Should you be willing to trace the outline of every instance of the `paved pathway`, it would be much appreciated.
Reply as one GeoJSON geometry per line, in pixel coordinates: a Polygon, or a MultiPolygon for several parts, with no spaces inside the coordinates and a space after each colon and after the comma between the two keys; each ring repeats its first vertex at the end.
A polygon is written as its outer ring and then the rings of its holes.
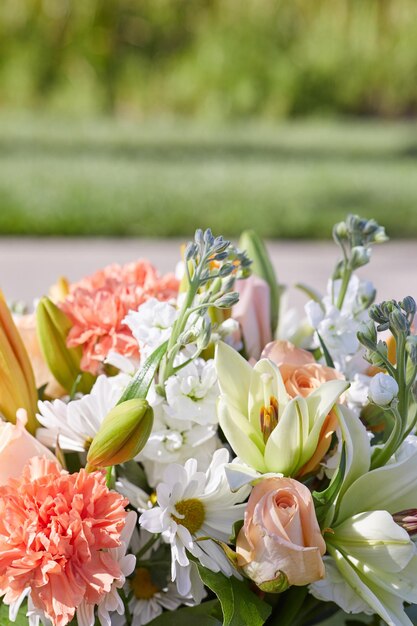
{"type": "MultiPolygon", "coordinates": [[[[72,280],[76,280],[107,264],[114,262],[122,263],[145,256],[163,272],[173,269],[179,257],[179,240],[103,239],[44,239],[2,238],[0,242],[0,286],[9,300],[22,299],[28,301],[47,292],[49,286],[62,274],[72,280]]],[[[303,282],[323,291],[336,259],[337,249],[332,243],[275,241],[267,243],[281,283],[291,285],[297,282],[303,282]]],[[[397,241],[375,247],[371,264],[361,270],[362,275],[372,280],[378,289],[379,295],[378,299],[391,298],[399,299],[408,294],[417,298],[417,241],[397,241]]],[[[293,291],[291,301],[299,305],[303,302],[302,297],[293,291]]]]}

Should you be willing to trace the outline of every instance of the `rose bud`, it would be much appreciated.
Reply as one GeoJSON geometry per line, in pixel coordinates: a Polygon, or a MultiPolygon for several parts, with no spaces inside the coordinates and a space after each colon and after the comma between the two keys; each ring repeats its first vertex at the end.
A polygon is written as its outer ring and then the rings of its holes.
{"type": "Polygon", "coordinates": [[[323,578],[325,573],[322,557],[327,549],[318,524],[311,494],[308,488],[292,478],[265,478],[255,485],[250,496],[245,513],[244,524],[238,535],[236,549],[238,556],[238,564],[249,577],[262,589],[269,592],[280,592],[285,588],[284,584],[303,586],[323,578]]]}
{"type": "Polygon", "coordinates": [[[87,455],[87,462],[90,467],[106,467],[121,464],[137,456],[145,445],[151,433],[153,424],[153,410],[145,399],[130,399],[115,406],[104,419],[98,432],[92,442],[87,455]]]}

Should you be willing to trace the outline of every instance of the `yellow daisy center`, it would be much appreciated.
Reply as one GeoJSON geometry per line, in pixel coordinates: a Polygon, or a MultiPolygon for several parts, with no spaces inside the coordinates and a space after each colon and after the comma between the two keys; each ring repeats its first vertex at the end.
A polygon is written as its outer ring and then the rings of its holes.
{"type": "Polygon", "coordinates": [[[192,498],[179,501],[175,506],[176,510],[180,517],[173,515],[171,516],[174,521],[188,529],[191,534],[195,534],[201,527],[205,519],[205,511],[203,503],[198,499],[192,498]]]}
{"type": "Polygon", "coordinates": [[[160,589],[153,583],[149,570],[145,568],[139,567],[135,570],[133,578],[129,581],[133,592],[136,598],[144,600],[148,600],[152,598],[160,589]]]}

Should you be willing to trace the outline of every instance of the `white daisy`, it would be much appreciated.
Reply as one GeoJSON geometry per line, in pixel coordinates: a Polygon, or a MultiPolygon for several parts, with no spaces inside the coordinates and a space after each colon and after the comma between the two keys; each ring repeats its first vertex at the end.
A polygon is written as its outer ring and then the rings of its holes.
{"type": "Polygon", "coordinates": [[[99,376],[90,393],[85,395],[81,398],[67,402],[58,399],[51,402],[47,401],[38,403],[38,420],[43,427],[37,430],[36,437],[45,445],[55,449],[58,439],[61,449],[82,452],[87,450],[98,430],[102,421],[107,414],[116,404],[129,381],[130,377],[124,374],[119,374],[113,377],[99,376]]]}
{"type": "Polygon", "coordinates": [[[225,466],[229,461],[229,452],[223,448],[214,453],[211,463],[206,473],[197,471],[197,460],[189,459],[184,466],[173,464],[168,466],[164,474],[164,481],[157,486],[157,500],[159,506],[143,513],[140,519],[140,525],[151,533],[161,533],[164,540],[171,544],[172,568],[172,581],[176,580],[179,593],[184,596],[191,592],[191,584],[187,551],[196,557],[202,565],[215,572],[221,571],[227,576],[232,576],[234,570],[219,545],[209,537],[228,543],[234,522],[243,519],[245,504],[238,504],[248,496],[250,488],[245,488],[236,493],[231,493],[225,474],[225,466]]]}
{"type": "Polygon", "coordinates": [[[165,387],[167,403],[166,410],[171,417],[183,420],[188,420],[201,425],[218,424],[216,404],[219,393],[217,382],[217,376],[213,360],[205,361],[201,359],[196,359],[167,380],[165,387]]]}
{"type": "MultiPolygon", "coordinates": [[[[101,626],[112,626],[112,614],[116,612],[120,615],[124,615],[125,609],[122,599],[119,594],[118,590],[124,586],[127,576],[131,574],[134,570],[136,562],[136,557],[132,554],[126,554],[134,530],[136,525],[137,517],[135,512],[129,511],[126,518],[126,522],[120,536],[121,544],[118,548],[113,548],[108,551],[119,565],[121,573],[120,577],[113,581],[110,591],[103,598],[97,606],[97,616],[101,626]]],[[[94,626],[95,622],[95,605],[89,604],[84,600],[77,610],[77,620],[78,626],[94,626]]]]}
{"type": "MultiPolygon", "coordinates": [[[[173,611],[183,604],[190,606],[201,602],[206,594],[204,587],[194,564],[195,572],[190,576],[195,577],[192,593],[186,597],[180,596],[174,583],[166,581],[161,583],[162,578],[159,571],[157,576],[152,575],[156,568],[150,568],[139,561],[134,573],[125,583],[125,594],[129,598],[129,609],[132,619],[132,626],[141,626],[148,623],[161,614],[164,609],[173,611]]],[[[144,547],[152,536],[142,528],[140,534],[135,532],[131,545],[133,551],[138,554],[144,547]]],[[[157,558],[162,558],[157,553],[161,543],[158,541],[140,556],[141,560],[151,564],[157,558]]],[[[113,619],[112,626],[125,626],[125,621],[121,619],[113,619]]]]}

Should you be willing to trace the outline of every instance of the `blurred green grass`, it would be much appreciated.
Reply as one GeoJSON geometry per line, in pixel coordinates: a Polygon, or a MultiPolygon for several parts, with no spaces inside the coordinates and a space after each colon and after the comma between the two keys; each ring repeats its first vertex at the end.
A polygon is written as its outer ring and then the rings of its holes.
{"type": "Polygon", "coordinates": [[[244,228],[253,227],[266,237],[327,238],[333,223],[350,212],[373,216],[386,226],[390,236],[417,237],[417,124],[409,122],[288,122],[277,125],[254,123],[227,125],[190,124],[178,119],[135,122],[105,119],[82,120],[1,113],[0,118],[0,233],[19,235],[175,236],[189,234],[197,226],[211,226],[213,231],[235,236],[244,228]]]}

